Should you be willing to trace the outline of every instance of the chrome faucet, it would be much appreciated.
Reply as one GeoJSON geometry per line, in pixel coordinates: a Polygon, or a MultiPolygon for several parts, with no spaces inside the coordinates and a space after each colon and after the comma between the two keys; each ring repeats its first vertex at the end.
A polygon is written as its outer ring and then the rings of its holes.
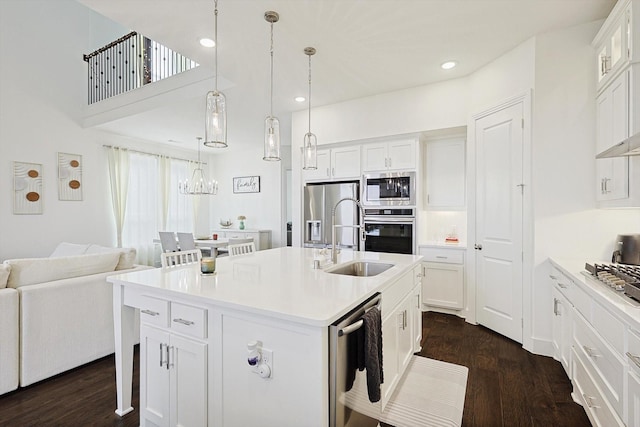
{"type": "Polygon", "coordinates": [[[341,202],[348,201],[352,201],[360,208],[360,212],[363,214],[364,210],[359,200],[349,197],[339,200],[333,208],[331,213],[332,217],[332,249],[331,258],[333,263],[336,265],[337,261],[336,228],[341,227],[355,228],[359,228],[362,232],[362,238],[363,240],[367,237],[364,233],[364,225],[336,225],[336,210],[338,206],[341,202]]]}

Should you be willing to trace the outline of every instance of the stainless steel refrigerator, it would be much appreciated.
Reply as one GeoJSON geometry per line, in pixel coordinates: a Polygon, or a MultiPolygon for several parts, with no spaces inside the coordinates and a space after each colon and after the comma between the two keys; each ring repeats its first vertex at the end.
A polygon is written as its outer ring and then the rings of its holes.
{"type": "MultiPolygon", "coordinates": [[[[332,217],[331,213],[333,208],[340,199],[347,197],[358,199],[359,195],[359,183],[330,183],[328,184],[307,184],[304,190],[304,246],[321,248],[330,246],[332,235],[331,227],[332,217]]],[[[340,203],[336,211],[336,225],[359,225],[360,214],[355,203],[348,201],[340,203]]],[[[358,228],[337,228],[337,245],[342,248],[359,249],[360,236],[358,228]]]]}

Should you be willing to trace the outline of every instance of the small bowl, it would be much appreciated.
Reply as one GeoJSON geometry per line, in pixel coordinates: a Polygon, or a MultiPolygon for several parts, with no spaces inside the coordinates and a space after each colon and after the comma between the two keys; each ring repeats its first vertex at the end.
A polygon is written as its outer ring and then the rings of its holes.
{"type": "Polygon", "coordinates": [[[233,224],[233,222],[229,221],[220,221],[220,223],[219,223],[222,228],[228,228],[232,226],[233,224]]]}

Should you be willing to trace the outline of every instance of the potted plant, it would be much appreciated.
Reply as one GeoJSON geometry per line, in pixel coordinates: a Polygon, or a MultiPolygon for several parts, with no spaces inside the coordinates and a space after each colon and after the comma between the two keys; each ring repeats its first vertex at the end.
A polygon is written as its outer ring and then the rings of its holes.
{"type": "Polygon", "coordinates": [[[244,220],[246,220],[246,216],[242,215],[241,215],[236,218],[240,221],[239,225],[239,229],[242,230],[244,230],[245,229],[244,220]]]}

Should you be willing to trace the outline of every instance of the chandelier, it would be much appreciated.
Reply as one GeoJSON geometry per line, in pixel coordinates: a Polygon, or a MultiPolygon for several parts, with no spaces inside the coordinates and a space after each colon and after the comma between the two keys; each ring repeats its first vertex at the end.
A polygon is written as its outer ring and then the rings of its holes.
{"type": "Polygon", "coordinates": [[[227,127],[226,98],[224,94],[218,91],[218,59],[217,21],[218,13],[217,0],[214,3],[214,90],[207,93],[206,98],[205,129],[205,138],[204,145],[208,147],[213,147],[222,148],[227,147],[227,127]]]}
{"type": "Polygon", "coordinates": [[[207,180],[202,167],[202,163],[200,157],[200,143],[202,139],[201,137],[197,137],[198,145],[198,167],[193,171],[192,180],[179,181],[178,188],[180,193],[186,195],[216,195],[218,191],[218,182],[214,180],[212,181],[207,180]]]}
{"type": "Polygon", "coordinates": [[[270,161],[280,161],[280,141],[279,122],[278,118],[273,116],[273,51],[273,24],[279,20],[279,16],[277,12],[271,11],[266,11],[263,18],[270,23],[271,28],[270,51],[270,112],[265,121],[264,150],[264,155],[263,160],[270,161]]]}

